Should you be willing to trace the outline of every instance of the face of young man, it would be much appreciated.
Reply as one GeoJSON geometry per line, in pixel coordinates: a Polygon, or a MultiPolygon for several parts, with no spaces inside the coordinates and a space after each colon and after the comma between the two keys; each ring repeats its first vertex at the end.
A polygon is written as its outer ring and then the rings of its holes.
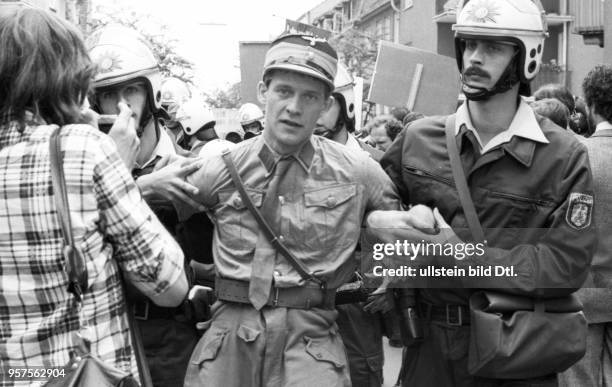
{"type": "Polygon", "coordinates": [[[463,77],[465,87],[477,89],[485,89],[489,90],[493,88],[500,78],[513,58],[516,54],[515,46],[509,43],[491,40],[465,39],[465,48],[463,52],[463,62],[464,66],[463,77]]]}
{"type": "Polygon", "coordinates": [[[282,154],[292,153],[298,150],[312,135],[316,122],[324,111],[329,107],[331,99],[326,97],[326,88],[323,82],[295,72],[277,70],[272,73],[268,87],[261,81],[258,86],[259,100],[266,105],[266,129],[262,132],[267,142],[276,151],[282,154]]]}
{"type": "Polygon", "coordinates": [[[371,140],[375,143],[376,147],[382,151],[386,151],[392,143],[391,138],[387,134],[386,129],[384,123],[383,125],[379,125],[373,128],[372,129],[370,134],[371,140]]]}
{"type": "Polygon", "coordinates": [[[102,114],[119,114],[118,102],[123,102],[127,104],[133,112],[133,116],[136,122],[140,123],[145,111],[147,96],[147,90],[144,82],[136,81],[131,83],[115,87],[104,88],[99,92],[96,93],[99,106],[102,114]]]}

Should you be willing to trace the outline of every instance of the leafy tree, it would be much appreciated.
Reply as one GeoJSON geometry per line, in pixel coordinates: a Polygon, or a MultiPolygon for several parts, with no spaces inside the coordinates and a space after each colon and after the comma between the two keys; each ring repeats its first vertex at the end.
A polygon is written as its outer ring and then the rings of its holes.
{"type": "Polygon", "coordinates": [[[374,38],[355,29],[353,27],[345,32],[335,35],[330,39],[330,43],[335,47],[339,55],[341,62],[346,65],[350,73],[367,79],[371,79],[373,72],[378,50],[378,39],[374,38]]]}
{"type": "Polygon", "coordinates": [[[211,93],[205,93],[204,97],[207,104],[213,108],[226,108],[230,109],[235,108],[239,108],[241,104],[240,93],[240,82],[238,82],[228,86],[226,89],[217,89],[211,93]]]}
{"type": "Polygon", "coordinates": [[[159,60],[159,66],[161,73],[165,76],[172,76],[192,84],[194,64],[176,52],[176,45],[177,39],[172,37],[168,26],[161,21],[155,19],[152,15],[143,13],[132,8],[124,3],[120,5],[118,2],[114,2],[109,5],[101,6],[97,6],[90,19],[88,30],[91,31],[111,23],[117,23],[137,30],[151,45],[155,54],[159,60]]]}

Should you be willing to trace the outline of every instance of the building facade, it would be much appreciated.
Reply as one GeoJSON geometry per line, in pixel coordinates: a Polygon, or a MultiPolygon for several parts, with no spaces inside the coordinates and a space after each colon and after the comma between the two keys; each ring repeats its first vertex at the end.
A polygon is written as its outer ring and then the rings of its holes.
{"type": "Polygon", "coordinates": [[[83,32],[86,32],[91,8],[91,0],[0,0],[0,15],[8,12],[16,8],[26,7],[30,7],[46,9],[57,14],[61,17],[79,26],[83,32]]]}
{"type": "MultiPolygon", "coordinates": [[[[455,11],[457,0],[326,0],[300,17],[298,21],[341,34],[350,29],[356,29],[372,38],[386,40],[454,57],[454,49],[452,25],[456,20],[455,11]]],[[[612,0],[540,0],[546,13],[549,35],[545,45],[542,70],[532,85],[534,90],[540,85],[546,83],[562,83],[569,87],[575,94],[581,94],[581,81],[592,67],[601,63],[612,63],[612,23],[604,23],[604,20],[612,20],[612,0]]]]}

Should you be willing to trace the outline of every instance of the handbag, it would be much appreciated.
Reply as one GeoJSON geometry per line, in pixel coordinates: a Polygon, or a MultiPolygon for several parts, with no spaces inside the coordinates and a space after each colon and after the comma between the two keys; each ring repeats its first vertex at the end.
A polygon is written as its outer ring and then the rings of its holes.
{"type": "MultiPolygon", "coordinates": [[[[65,178],[63,168],[63,156],[61,151],[60,128],[56,127],[51,135],[49,148],[50,152],[51,174],[55,202],[64,240],[63,253],[66,263],[69,282],[68,290],[76,298],[79,313],[81,309],[83,292],[87,287],[87,274],[82,253],[74,241],[72,230],[65,178]]],[[[47,387],[98,387],[136,387],[140,385],[134,377],[123,371],[110,366],[90,353],[88,343],[77,333],[76,338],[78,345],[78,350],[73,352],[70,363],[64,367],[64,376],[51,379],[44,385],[47,387]]],[[[128,321],[139,371],[144,387],[152,386],[151,378],[145,361],[144,350],[138,328],[134,320],[133,306],[129,304],[128,321]]],[[[122,287],[125,294],[122,280],[122,287]]]]}
{"type": "MultiPolygon", "coordinates": [[[[575,295],[549,299],[544,299],[508,294],[497,291],[481,290],[471,295],[469,300],[470,314],[470,332],[468,358],[468,372],[474,376],[499,379],[523,379],[544,376],[564,371],[584,356],[586,349],[587,323],[582,310],[582,305],[575,295]]],[[[454,115],[450,115],[446,122],[446,135],[447,147],[455,183],[472,237],[478,241],[485,241],[484,232],[478,218],[470,193],[457,147],[454,126],[454,115]]]]}

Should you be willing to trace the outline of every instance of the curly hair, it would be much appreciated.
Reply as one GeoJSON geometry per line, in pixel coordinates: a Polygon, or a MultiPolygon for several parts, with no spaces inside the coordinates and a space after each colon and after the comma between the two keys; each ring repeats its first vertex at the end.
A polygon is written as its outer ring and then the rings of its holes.
{"type": "Polygon", "coordinates": [[[534,112],[549,119],[562,128],[565,129],[569,126],[570,114],[569,110],[565,104],[555,98],[545,98],[533,102],[531,106],[534,112]]]}
{"type": "Polygon", "coordinates": [[[587,105],[609,122],[612,122],[612,66],[606,65],[598,65],[589,72],[583,81],[582,86],[587,105]]]}
{"type": "Polygon", "coordinates": [[[365,128],[369,134],[373,129],[384,125],[385,131],[388,137],[393,141],[402,130],[403,128],[402,123],[393,116],[389,114],[384,115],[380,115],[369,121],[365,128]]]}
{"type": "Polygon", "coordinates": [[[27,110],[51,124],[64,125],[76,122],[81,117],[81,108],[90,88],[95,69],[91,62],[81,35],[77,28],[50,12],[38,9],[24,8],[0,18],[0,94],[0,122],[19,120],[23,124],[27,110]]]}

